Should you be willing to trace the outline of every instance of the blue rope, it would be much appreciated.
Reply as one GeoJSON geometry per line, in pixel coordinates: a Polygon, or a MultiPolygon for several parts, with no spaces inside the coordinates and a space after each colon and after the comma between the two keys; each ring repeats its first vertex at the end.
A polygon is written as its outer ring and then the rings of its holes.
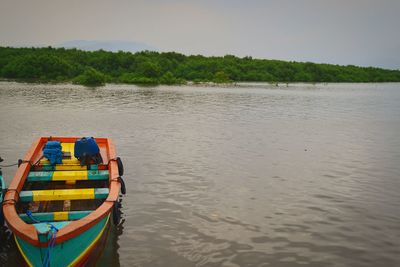
{"type": "MultiPolygon", "coordinates": [[[[48,245],[43,262],[43,267],[48,267],[50,266],[51,254],[53,247],[54,249],[56,239],[56,235],[58,231],[58,230],[55,226],[48,222],[46,222],[47,224],[50,228],[48,233],[51,234],[51,237],[48,243],[48,245]]],[[[29,210],[27,210],[26,215],[35,223],[40,223],[40,221],[36,220],[33,216],[31,211],[29,210]]]]}
{"type": "Polygon", "coordinates": [[[51,234],[51,238],[48,243],[48,247],[46,251],[45,257],[43,263],[43,267],[47,267],[50,266],[51,256],[52,249],[54,248],[55,243],[56,239],[56,235],[58,231],[58,229],[53,225],[49,223],[48,224],[50,227],[49,233],[51,234]]]}
{"type": "Polygon", "coordinates": [[[26,214],[34,223],[40,223],[40,221],[36,220],[33,216],[31,211],[29,209],[28,211],[27,209],[26,214]]]}

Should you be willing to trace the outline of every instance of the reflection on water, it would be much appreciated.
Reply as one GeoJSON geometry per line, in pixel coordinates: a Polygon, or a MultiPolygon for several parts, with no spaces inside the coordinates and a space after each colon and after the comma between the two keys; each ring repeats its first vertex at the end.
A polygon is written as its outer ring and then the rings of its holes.
{"type": "MultiPolygon", "coordinates": [[[[162,87],[150,88],[116,85],[92,89],[69,85],[30,85],[11,83],[0,83],[0,155],[11,162],[23,156],[34,138],[47,135],[106,136],[115,139],[118,153],[124,159],[127,193],[123,203],[124,223],[118,228],[111,228],[106,247],[98,266],[373,266],[400,266],[400,178],[400,84],[285,85],[281,87],[261,85],[243,85],[232,88],[204,87],[162,87]]],[[[17,258],[12,242],[1,242],[0,261],[12,266],[17,258]]],[[[16,170],[11,168],[3,170],[8,183],[16,170]]]]}

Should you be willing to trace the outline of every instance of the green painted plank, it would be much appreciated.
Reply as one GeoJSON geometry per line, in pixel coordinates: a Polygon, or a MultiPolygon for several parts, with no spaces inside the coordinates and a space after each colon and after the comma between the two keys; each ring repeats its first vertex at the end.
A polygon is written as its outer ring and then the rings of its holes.
{"type": "MultiPolygon", "coordinates": [[[[28,182],[49,181],[58,181],[65,180],[63,181],[72,180],[86,180],[84,177],[83,177],[79,179],[74,179],[72,178],[76,175],[76,171],[56,171],[58,172],[52,171],[33,171],[28,174],[27,180],[28,182]],[[64,174],[62,178],[55,179],[54,177],[61,173],[64,174]],[[72,179],[67,179],[70,178],[72,179]]],[[[109,179],[109,171],[107,170],[89,170],[91,171],[87,171],[87,180],[107,180],[109,179]]]]}
{"type": "Polygon", "coordinates": [[[107,170],[90,170],[92,171],[88,171],[88,180],[108,180],[109,178],[109,171],[107,170]]]}
{"type": "MultiPolygon", "coordinates": [[[[38,221],[53,221],[54,219],[53,213],[51,212],[47,213],[32,213],[33,218],[38,221]]],[[[19,214],[20,218],[25,222],[30,223],[34,223],[34,221],[27,216],[29,215],[23,214],[19,214]]]]}
{"type": "Polygon", "coordinates": [[[19,200],[23,202],[28,202],[33,201],[33,192],[31,191],[21,191],[19,195],[20,197],[20,199],[19,200]]]}
{"type": "Polygon", "coordinates": [[[30,172],[28,175],[27,180],[28,182],[39,181],[51,181],[54,173],[54,171],[43,171],[45,172],[40,171],[36,171],[34,172],[30,172]]]}
{"type": "Polygon", "coordinates": [[[96,188],[94,189],[95,199],[103,199],[107,198],[109,193],[109,189],[107,188],[96,188]]]}
{"type": "MultiPolygon", "coordinates": [[[[37,221],[42,221],[40,222],[46,221],[50,221],[48,222],[54,221],[54,212],[43,212],[41,213],[32,213],[32,217],[37,221]]],[[[92,212],[94,212],[90,210],[86,210],[88,211],[69,211],[68,214],[68,220],[70,221],[74,220],[78,220],[86,216],[92,212]]],[[[28,223],[34,223],[30,217],[26,214],[19,214],[20,218],[24,221],[28,223]]]]}

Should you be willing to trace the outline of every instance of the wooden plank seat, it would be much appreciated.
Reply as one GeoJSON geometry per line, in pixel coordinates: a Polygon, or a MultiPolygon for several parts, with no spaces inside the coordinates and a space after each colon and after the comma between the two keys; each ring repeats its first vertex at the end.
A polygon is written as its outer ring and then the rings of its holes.
{"type": "Polygon", "coordinates": [[[66,181],[89,180],[109,180],[109,174],[108,170],[99,171],[97,170],[89,171],[40,171],[30,172],[27,178],[27,182],[34,182],[41,181],[39,182],[48,181],[66,181]]]}
{"type": "Polygon", "coordinates": [[[19,214],[20,218],[24,221],[28,223],[36,223],[36,221],[44,222],[61,221],[67,221],[78,220],[83,218],[92,212],[94,212],[91,210],[86,210],[82,211],[68,211],[54,212],[50,212],[32,213],[32,217],[33,217],[35,221],[34,221],[26,214],[19,214]]]}
{"type": "Polygon", "coordinates": [[[44,190],[22,191],[20,193],[20,202],[43,201],[47,201],[70,200],[74,200],[97,199],[106,199],[109,193],[109,188],[87,188],[83,189],[64,189],[44,190]]]}
{"type": "MultiPolygon", "coordinates": [[[[80,161],[78,159],[74,158],[72,159],[62,159],[62,164],[65,165],[80,165],[80,161]]],[[[41,159],[39,163],[41,165],[51,165],[50,161],[48,161],[48,160],[44,158],[45,159],[41,159]]]]}
{"type": "MultiPolygon", "coordinates": [[[[36,165],[32,166],[32,170],[37,171],[83,171],[88,170],[88,166],[84,165],[85,166],[77,165],[71,165],[58,164],[54,165],[36,165]]],[[[102,164],[98,165],[94,164],[90,164],[92,165],[89,165],[89,170],[107,170],[109,166],[102,164]]]]}

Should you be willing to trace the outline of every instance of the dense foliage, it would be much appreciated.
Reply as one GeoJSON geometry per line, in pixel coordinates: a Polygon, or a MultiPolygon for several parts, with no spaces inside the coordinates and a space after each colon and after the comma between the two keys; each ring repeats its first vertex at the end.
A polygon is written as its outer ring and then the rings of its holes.
{"type": "Polygon", "coordinates": [[[106,82],[142,84],[181,84],[188,81],[199,82],[211,82],[222,83],[248,81],[269,82],[400,82],[400,70],[388,70],[370,67],[342,66],[337,65],[293,62],[288,62],[276,60],[254,59],[250,57],[241,58],[230,55],[222,57],[206,57],[199,55],[186,56],[175,52],[160,53],[147,51],[135,53],[123,52],[114,53],[101,50],[92,52],[83,51],[75,49],[53,48],[20,48],[0,47],[0,78],[30,81],[51,82],[59,82],[72,81],[76,83],[95,86],[102,85],[106,82]]]}
{"type": "Polygon", "coordinates": [[[73,79],[73,83],[80,84],[88,86],[101,86],[105,84],[106,80],[106,76],[102,73],[98,71],[91,67],[88,67],[82,74],[78,76],[73,79]]]}

